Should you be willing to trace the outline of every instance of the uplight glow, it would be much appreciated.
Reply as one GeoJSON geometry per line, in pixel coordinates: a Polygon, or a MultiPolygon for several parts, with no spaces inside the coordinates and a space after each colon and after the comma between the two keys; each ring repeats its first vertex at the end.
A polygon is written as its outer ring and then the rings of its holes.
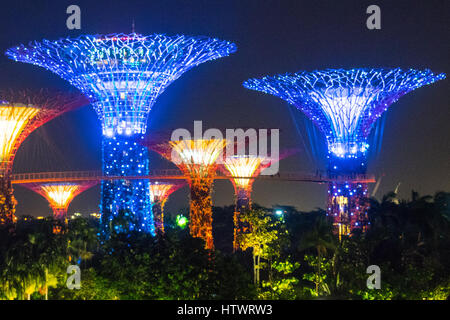
{"type": "Polygon", "coordinates": [[[14,157],[16,151],[15,148],[20,137],[28,123],[36,116],[40,109],[34,107],[30,107],[20,104],[13,105],[11,104],[0,104],[0,154],[1,168],[5,171],[14,157]]]}
{"type": "Polygon", "coordinates": [[[25,183],[21,185],[43,196],[48,202],[53,212],[53,216],[57,219],[62,221],[66,221],[67,217],[67,211],[70,204],[74,198],[84,191],[90,188],[98,183],[97,181],[85,181],[87,182],[75,183],[25,183]]]}
{"type": "MultiPolygon", "coordinates": [[[[257,173],[260,166],[266,159],[265,157],[251,156],[235,156],[231,157],[226,157],[224,164],[225,168],[229,171],[232,177],[253,177],[257,173]]],[[[253,179],[234,178],[233,180],[236,188],[241,188],[245,189],[250,188],[253,181],[253,179]]]]}

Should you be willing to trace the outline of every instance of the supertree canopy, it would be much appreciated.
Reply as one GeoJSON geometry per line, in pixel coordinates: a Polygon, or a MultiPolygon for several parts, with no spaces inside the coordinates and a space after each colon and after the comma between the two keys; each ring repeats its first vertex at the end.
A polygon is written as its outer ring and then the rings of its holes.
{"type": "Polygon", "coordinates": [[[161,235],[164,234],[164,207],[167,200],[171,194],[180,188],[184,185],[184,183],[176,182],[171,182],[158,181],[150,183],[150,192],[152,205],[153,217],[156,233],[161,235]]]}
{"type": "Polygon", "coordinates": [[[20,184],[23,186],[43,196],[48,202],[53,212],[53,216],[57,219],[67,224],[67,210],[72,200],[79,194],[97,184],[97,181],[87,181],[85,182],[80,182],[74,183],[70,182],[66,183],[62,182],[48,183],[26,183],[20,184]]]}
{"type": "MultiPolygon", "coordinates": [[[[148,114],[157,98],[170,84],[188,70],[204,62],[226,56],[236,51],[236,47],[233,43],[204,37],[170,36],[157,34],[146,36],[133,33],[129,35],[121,34],[102,36],[84,36],[74,39],[67,38],[54,41],[31,42],[27,45],[21,45],[7,50],[6,54],[13,60],[34,64],[48,69],[61,76],[88,96],[102,124],[103,136],[103,170],[106,175],[147,175],[149,169],[147,149],[137,142],[146,131],[148,114]]],[[[102,223],[104,236],[108,236],[108,227],[111,221],[121,210],[133,214],[136,222],[130,225],[131,229],[153,232],[148,181],[140,180],[127,181],[117,180],[102,182],[102,223]]]]}
{"type": "MultiPolygon", "coordinates": [[[[365,171],[364,162],[359,163],[356,167],[348,167],[347,160],[364,157],[368,148],[367,139],[373,124],[389,106],[405,94],[424,85],[430,84],[445,77],[444,73],[436,75],[429,70],[421,71],[411,69],[407,70],[397,69],[328,69],[323,71],[303,72],[248,80],[243,84],[246,88],[264,92],[280,97],[306,114],[326,136],[330,157],[346,160],[342,167],[329,168],[338,172],[348,169],[352,172],[360,170],[365,171]]],[[[341,163],[340,159],[335,162],[341,163]]]]}
{"type": "Polygon", "coordinates": [[[55,92],[46,89],[42,89],[37,91],[27,90],[14,91],[12,90],[0,90],[0,176],[8,175],[11,173],[13,161],[18,149],[21,144],[34,130],[63,113],[88,104],[90,103],[83,95],[76,93],[69,93],[55,92]]]}
{"type": "Polygon", "coordinates": [[[84,36],[74,39],[67,38],[54,41],[31,42],[27,45],[21,45],[7,50],[6,54],[14,60],[34,64],[49,69],[78,88],[89,97],[102,123],[103,133],[108,136],[119,134],[145,134],[148,114],[159,95],[175,80],[188,70],[204,62],[226,56],[236,51],[236,46],[230,42],[203,37],[190,37],[182,35],[172,36],[157,34],[146,36],[133,33],[129,35],[124,34],[84,36]]]}
{"type": "Polygon", "coordinates": [[[266,157],[251,155],[234,155],[236,156],[226,157],[223,166],[221,167],[224,171],[228,171],[232,178],[233,185],[235,190],[235,195],[236,199],[234,217],[234,233],[233,250],[235,251],[239,249],[239,242],[238,244],[239,235],[248,231],[249,226],[243,223],[240,218],[240,214],[251,209],[251,197],[252,187],[254,179],[249,178],[258,176],[262,170],[270,164],[270,162],[266,157]],[[242,178],[244,177],[250,177],[248,178],[242,178]]]}
{"type": "Polygon", "coordinates": [[[10,177],[12,171],[13,161],[20,145],[34,130],[52,119],[67,111],[80,107],[89,103],[87,99],[80,94],[74,93],[66,93],[54,92],[42,89],[38,91],[32,91],[28,90],[20,91],[4,90],[0,91],[0,202],[0,223],[14,222],[15,201],[10,177]]]}
{"type": "Polygon", "coordinates": [[[212,186],[217,166],[216,162],[222,155],[222,153],[227,144],[227,140],[223,139],[199,139],[197,140],[188,140],[170,141],[167,143],[149,146],[170,161],[174,162],[180,169],[186,177],[190,187],[190,232],[193,237],[197,237],[204,240],[206,249],[214,249],[212,230],[212,200],[211,196],[212,186]]]}
{"type": "MultiPolygon", "coordinates": [[[[261,79],[251,79],[244,82],[244,87],[278,96],[305,113],[307,117],[311,119],[325,136],[328,144],[329,169],[330,175],[343,175],[364,174],[366,170],[366,154],[369,146],[367,142],[368,136],[374,123],[390,105],[397,101],[400,97],[417,88],[445,78],[445,74],[435,74],[428,70],[421,71],[412,69],[406,70],[398,69],[329,69],[321,71],[305,72],[265,77],[261,79]]],[[[365,213],[367,206],[361,206],[358,200],[366,195],[368,187],[364,184],[331,183],[329,191],[330,197],[328,210],[340,223],[361,226],[362,222],[358,222],[365,213]]]]}

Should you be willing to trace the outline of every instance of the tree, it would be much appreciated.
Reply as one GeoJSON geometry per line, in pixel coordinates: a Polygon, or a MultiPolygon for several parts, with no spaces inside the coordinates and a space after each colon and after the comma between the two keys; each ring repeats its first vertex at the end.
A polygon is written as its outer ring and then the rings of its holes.
{"type": "Polygon", "coordinates": [[[89,268],[87,269],[83,269],[82,274],[82,285],[80,289],[76,289],[70,290],[65,285],[58,288],[52,289],[52,295],[54,299],[71,300],[115,300],[119,299],[119,294],[112,284],[110,280],[100,276],[97,271],[93,268],[89,268]]]}
{"type": "Polygon", "coordinates": [[[315,288],[315,293],[318,297],[322,291],[330,292],[329,291],[324,282],[324,275],[321,275],[321,271],[326,264],[325,259],[328,250],[336,250],[336,240],[332,232],[332,224],[326,219],[324,215],[320,215],[316,220],[311,230],[305,233],[300,242],[298,249],[301,251],[312,248],[316,249],[317,259],[307,256],[306,257],[307,262],[316,269],[316,274],[314,278],[315,288]]]}
{"type": "Polygon", "coordinates": [[[299,268],[300,264],[297,262],[291,262],[289,257],[284,261],[274,261],[271,266],[274,271],[275,269],[275,275],[268,281],[262,281],[262,288],[266,290],[264,290],[259,294],[259,298],[264,299],[280,299],[287,300],[294,299],[298,296],[296,286],[300,282],[294,275],[295,270],[299,268]]]}
{"type": "Polygon", "coordinates": [[[35,220],[26,218],[18,222],[13,231],[6,240],[7,244],[7,248],[3,250],[2,259],[2,287],[5,288],[4,296],[9,299],[13,298],[22,299],[26,298],[30,300],[32,293],[38,292],[48,300],[48,290],[49,286],[56,286],[57,282],[57,275],[62,273],[66,264],[65,247],[63,236],[58,234],[53,234],[53,229],[54,223],[53,219],[41,220],[35,220]]]}
{"type": "Polygon", "coordinates": [[[162,299],[166,300],[181,299],[227,299],[244,298],[249,299],[254,297],[253,288],[244,271],[235,259],[204,248],[204,243],[202,239],[191,237],[187,230],[167,229],[164,238],[157,238],[142,233],[114,234],[105,244],[104,254],[101,260],[99,277],[108,281],[120,299],[162,299]]]}
{"type": "Polygon", "coordinates": [[[87,260],[91,259],[98,247],[99,243],[97,236],[97,232],[95,228],[90,224],[88,220],[81,217],[77,217],[69,222],[67,236],[67,245],[68,255],[69,261],[82,261],[85,265],[87,260]]]}
{"type": "Polygon", "coordinates": [[[280,232],[278,228],[280,224],[280,220],[274,220],[264,209],[257,209],[253,210],[248,210],[241,215],[241,219],[244,223],[248,223],[250,227],[250,232],[246,233],[240,235],[238,240],[243,251],[252,248],[253,265],[254,273],[254,284],[259,287],[260,281],[261,257],[266,258],[270,258],[274,253],[272,246],[279,238],[280,232]]]}

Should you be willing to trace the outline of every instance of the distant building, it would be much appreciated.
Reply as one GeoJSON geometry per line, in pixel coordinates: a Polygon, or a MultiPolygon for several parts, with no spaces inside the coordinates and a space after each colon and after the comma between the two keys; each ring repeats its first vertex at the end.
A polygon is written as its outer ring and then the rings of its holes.
{"type": "Polygon", "coordinates": [[[91,212],[90,217],[97,219],[100,219],[101,218],[101,214],[99,213],[92,213],[91,212]]]}
{"type": "Polygon", "coordinates": [[[71,215],[70,219],[74,219],[80,217],[82,217],[82,214],[80,213],[73,213],[75,214],[71,215]]]}

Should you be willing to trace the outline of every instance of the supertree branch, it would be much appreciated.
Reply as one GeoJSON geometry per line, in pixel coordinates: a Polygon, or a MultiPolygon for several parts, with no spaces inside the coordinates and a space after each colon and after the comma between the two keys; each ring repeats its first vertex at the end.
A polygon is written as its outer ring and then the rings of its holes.
{"type": "Polygon", "coordinates": [[[243,85],[247,88],[278,96],[302,111],[313,121],[326,137],[328,144],[329,152],[339,157],[356,156],[365,153],[368,146],[366,141],[374,122],[395,102],[403,95],[420,87],[445,78],[445,74],[435,74],[428,70],[421,71],[412,69],[404,70],[398,69],[329,69],[321,71],[303,72],[247,80],[243,85]]]}
{"type": "Polygon", "coordinates": [[[38,91],[26,90],[17,91],[11,90],[0,90],[0,185],[0,223],[13,223],[16,219],[14,215],[16,202],[13,195],[13,190],[10,179],[14,159],[18,149],[24,140],[37,128],[63,113],[85,105],[89,103],[85,97],[78,93],[68,93],[54,92],[44,89],[38,91]]]}
{"type": "Polygon", "coordinates": [[[265,163],[266,157],[252,156],[234,156],[232,157],[227,157],[224,162],[223,168],[230,173],[233,178],[232,181],[234,186],[236,190],[241,188],[246,189],[251,189],[254,179],[249,179],[249,178],[257,176],[260,172],[265,166],[262,165],[264,161],[265,163]],[[248,177],[247,179],[240,177],[248,177]]]}
{"type": "Polygon", "coordinates": [[[156,234],[163,235],[165,231],[164,230],[164,207],[166,202],[171,194],[180,188],[184,186],[184,182],[170,182],[158,181],[150,184],[150,193],[152,205],[153,219],[155,227],[156,234]]]}
{"type": "Polygon", "coordinates": [[[170,141],[169,143],[171,147],[171,161],[175,163],[185,174],[190,176],[191,179],[197,179],[208,178],[214,175],[217,167],[216,160],[221,159],[223,155],[224,148],[226,147],[227,141],[224,139],[200,139],[198,140],[190,140],[170,141]]]}
{"type": "Polygon", "coordinates": [[[186,177],[190,187],[190,232],[193,237],[197,237],[204,240],[206,249],[214,249],[212,230],[212,203],[211,194],[213,181],[217,167],[217,161],[222,155],[228,141],[224,139],[201,139],[199,140],[190,140],[170,141],[166,143],[151,145],[149,147],[177,165],[186,177]]]}
{"type": "Polygon", "coordinates": [[[11,90],[0,90],[0,175],[8,175],[11,173],[13,160],[21,143],[37,128],[41,126],[47,122],[64,113],[88,104],[90,103],[84,96],[78,93],[65,93],[44,89],[38,91],[26,90],[15,91],[11,90]]]}
{"type": "Polygon", "coordinates": [[[147,36],[134,34],[88,35],[73,39],[69,38],[52,41],[31,42],[27,45],[21,45],[8,49],[6,53],[13,60],[37,65],[52,71],[79,89],[89,97],[103,125],[103,134],[110,136],[117,134],[145,134],[148,114],[159,95],[175,80],[188,70],[205,62],[226,56],[236,51],[236,45],[230,42],[204,37],[191,37],[182,35],[170,36],[155,34],[147,36]]]}
{"type": "Polygon", "coordinates": [[[98,181],[85,181],[87,182],[73,183],[25,183],[21,185],[43,196],[49,203],[51,209],[52,209],[54,218],[62,222],[67,223],[67,211],[70,204],[75,197],[86,190],[98,184],[98,181]]]}

